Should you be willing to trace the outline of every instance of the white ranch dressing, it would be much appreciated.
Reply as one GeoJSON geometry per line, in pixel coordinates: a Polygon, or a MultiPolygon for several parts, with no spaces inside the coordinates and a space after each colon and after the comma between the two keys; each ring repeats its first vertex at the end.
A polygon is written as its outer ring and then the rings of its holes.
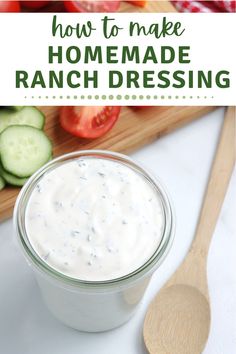
{"type": "Polygon", "coordinates": [[[87,157],[64,163],[44,174],[29,198],[26,213],[26,231],[31,245],[42,259],[49,265],[58,271],[73,278],[90,281],[101,281],[114,279],[128,274],[134,271],[144,264],[153,254],[160,243],[163,231],[164,221],[162,206],[157,192],[151,184],[140,174],[124,164],[103,158],[87,157]]]}

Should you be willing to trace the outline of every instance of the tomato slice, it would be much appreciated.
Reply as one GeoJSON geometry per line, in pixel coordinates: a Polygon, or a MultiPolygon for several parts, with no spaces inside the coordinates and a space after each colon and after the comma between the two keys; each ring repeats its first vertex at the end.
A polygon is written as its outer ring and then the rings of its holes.
{"type": "Polygon", "coordinates": [[[118,119],[121,107],[113,106],[67,106],[61,108],[60,115],[60,121],[61,125],[65,130],[74,135],[79,137],[88,138],[96,138],[101,136],[108,132],[113,126],[118,119]]]}
{"type": "Polygon", "coordinates": [[[145,7],[147,3],[147,0],[126,0],[127,2],[132,4],[132,5],[141,7],[145,7]]]}
{"type": "Polygon", "coordinates": [[[68,12],[115,12],[119,9],[120,1],[108,1],[110,0],[104,1],[100,0],[96,1],[90,0],[83,0],[79,1],[64,1],[64,5],[68,12]]]}
{"type": "Polygon", "coordinates": [[[0,12],[20,12],[20,8],[19,1],[8,1],[2,0],[4,1],[0,1],[0,12]]]}
{"type": "Polygon", "coordinates": [[[26,1],[28,0],[24,1],[22,0],[21,2],[23,6],[27,7],[25,8],[34,9],[39,9],[45,6],[50,3],[50,0],[40,1],[26,1]]]}

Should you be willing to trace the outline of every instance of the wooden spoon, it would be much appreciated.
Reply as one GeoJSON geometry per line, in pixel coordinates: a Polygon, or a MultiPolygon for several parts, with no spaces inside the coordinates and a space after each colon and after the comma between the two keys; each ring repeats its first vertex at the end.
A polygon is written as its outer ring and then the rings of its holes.
{"type": "Polygon", "coordinates": [[[235,124],[236,120],[235,107],[229,107],[226,113],[220,139],[211,172],[194,240],[188,255],[182,264],[167,283],[157,295],[149,306],[145,319],[143,333],[146,347],[151,354],[198,354],[202,353],[208,337],[210,325],[210,310],[208,289],[207,282],[207,256],[210,243],[223,201],[235,162],[235,124]]]}

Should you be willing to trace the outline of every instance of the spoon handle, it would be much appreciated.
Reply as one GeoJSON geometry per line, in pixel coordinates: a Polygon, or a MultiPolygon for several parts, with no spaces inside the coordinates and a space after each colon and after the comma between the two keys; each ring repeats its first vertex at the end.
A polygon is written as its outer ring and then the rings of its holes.
{"type": "Polygon", "coordinates": [[[225,116],[221,134],[211,171],[208,185],[206,190],[196,231],[194,240],[191,249],[196,252],[200,253],[206,260],[210,244],[219,215],[235,163],[236,152],[235,147],[236,140],[235,139],[236,115],[235,107],[228,107],[225,116]]]}
{"type": "Polygon", "coordinates": [[[227,188],[235,163],[235,138],[236,116],[235,107],[229,107],[226,112],[219,142],[212,167],[208,184],[206,190],[196,231],[194,240],[188,255],[182,264],[171,278],[167,285],[175,283],[187,283],[196,287],[204,293],[208,298],[208,292],[206,272],[206,268],[207,256],[210,243],[226,192],[227,188]]]}

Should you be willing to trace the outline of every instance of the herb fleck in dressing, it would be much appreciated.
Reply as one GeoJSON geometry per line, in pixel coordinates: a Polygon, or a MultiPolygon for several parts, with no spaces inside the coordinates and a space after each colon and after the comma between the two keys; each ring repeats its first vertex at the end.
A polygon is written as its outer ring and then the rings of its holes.
{"type": "Polygon", "coordinates": [[[26,230],[30,241],[35,250],[44,261],[59,272],[78,279],[92,281],[99,281],[108,280],[127,275],[141,266],[153,255],[159,244],[162,236],[163,222],[163,213],[159,197],[152,185],[140,174],[124,164],[102,158],[79,158],[78,160],[67,162],[46,173],[32,192],[26,209],[26,230]]]}

